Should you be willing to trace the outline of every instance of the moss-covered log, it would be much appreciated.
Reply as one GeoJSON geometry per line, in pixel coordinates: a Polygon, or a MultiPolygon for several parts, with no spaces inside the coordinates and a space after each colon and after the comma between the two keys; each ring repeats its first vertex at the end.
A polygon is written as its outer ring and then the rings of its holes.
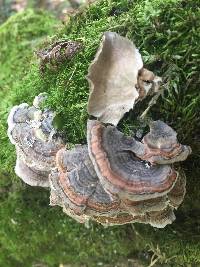
{"type": "MultiPolygon", "coordinates": [[[[0,141],[1,145],[0,156],[0,266],[33,266],[37,263],[42,263],[48,266],[57,266],[60,262],[82,264],[87,266],[110,265],[133,258],[139,254],[144,258],[148,255],[155,254],[159,262],[174,266],[192,264],[200,265],[200,230],[199,226],[200,218],[199,198],[200,199],[199,167],[200,145],[199,135],[200,125],[199,117],[200,111],[199,80],[200,52],[200,4],[194,0],[186,0],[112,1],[105,0],[91,6],[77,15],[66,25],[62,25],[44,12],[35,12],[28,10],[12,17],[0,27],[0,141]],[[14,173],[15,158],[14,149],[8,140],[6,133],[6,120],[10,109],[13,105],[25,102],[31,103],[34,96],[41,92],[45,91],[49,93],[49,99],[48,104],[58,113],[57,122],[58,126],[63,120],[62,129],[70,143],[84,143],[86,139],[85,135],[87,114],[86,109],[88,93],[88,84],[85,78],[89,64],[93,58],[102,35],[107,30],[117,32],[135,41],[140,50],[146,65],[158,75],[163,77],[167,83],[167,89],[164,96],[154,107],[151,112],[151,116],[155,119],[160,118],[173,127],[179,134],[180,141],[192,147],[193,155],[182,166],[187,174],[187,192],[183,205],[176,213],[177,219],[172,225],[160,230],[149,226],[136,224],[104,229],[101,225],[91,224],[88,229],[78,224],[63,214],[60,208],[48,208],[49,192],[43,189],[32,188],[21,183],[14,173]],[[56,41],[65,39],[82,42],[82,50],[71,59],[55,66],[47,65],[42,74],[39,69],[39,61],[33,52],[47,46],[56,41]],[[146,254],[149,249],[150,253],[146,254]]],[[[121,127],[129,130],[133,128],[133,115],[130,111],[121,127]]]]}

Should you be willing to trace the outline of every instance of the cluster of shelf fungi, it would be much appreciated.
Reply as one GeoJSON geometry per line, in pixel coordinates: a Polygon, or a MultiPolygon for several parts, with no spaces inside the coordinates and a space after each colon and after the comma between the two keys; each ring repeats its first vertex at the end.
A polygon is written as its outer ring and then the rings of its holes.
{"type": "Polygon", "coordinates": [[[100,46],[93,61],[89,67],[87,78],[89,82],[90,92],[88,103],[88,113],[96,119],[88,119],[87,126],[87,145],[76,145],[69,150],[60,134],[53,128],[54,112],[48,109],[41,109],[41,105],[47,96],[44,92],[35,98],[32,106],[25,104],[13,107],[8,118],[8,133],[10,140],[16,147],[17,160],[15,169],[16,173],[23,181],[32,186],[50,187],[50,205],[58,205],[62,207],[64,212],[79,222],[84,223],[91,219],[107,226],[138,222],[148,224],[160,228],[164,227],[175,219],[174,210],[178,208],[184,198],[186,181],[183,171],[178,171],[174,169],[173,163],[185,160],[191,152],[190,147],[182,145],[178,142],[176,132],[162,121],[150,121],[150,130],[141,140],[137,140],[120,132],[117,127],[118,123],[125,113],[136,106],[137,102],[141,101],[148,95],[158,94],[161,80],[152,72],[144,68],[140,53],[131,41],[112,32],[106,32],[103,36],[100,46]]]}

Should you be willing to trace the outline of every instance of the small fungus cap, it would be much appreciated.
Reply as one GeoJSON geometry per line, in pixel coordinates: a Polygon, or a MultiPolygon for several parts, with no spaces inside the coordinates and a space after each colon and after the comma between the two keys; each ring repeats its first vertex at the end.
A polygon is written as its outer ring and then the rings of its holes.
{"type": "Polygon", "coordinates": [[[148,95],[150,94],[157,93],[159,90],[162,80],[162,78],[158,76],[156,76],[153,72],[148,70],[149,69],[143,68],[139,71],[138,76],[138,83],[137,85],[139,90],[140,96],[141,100],[142,99],[148,95]]]}
{"type": "Polygon", "coordinates": [[[143,140],[144,146],[145,144],[146,153],[140,158],[142,158],[154,164],[169,164],[180,161],[184,161],[188,156],[191,152],[191,148],[188,146],[182,145],[178,142],[177,137],[177,133],[169,126],[165,123],[159,120],[158,121],[154,121],[150,123],[150,132],[144,136],[143,140]]]}

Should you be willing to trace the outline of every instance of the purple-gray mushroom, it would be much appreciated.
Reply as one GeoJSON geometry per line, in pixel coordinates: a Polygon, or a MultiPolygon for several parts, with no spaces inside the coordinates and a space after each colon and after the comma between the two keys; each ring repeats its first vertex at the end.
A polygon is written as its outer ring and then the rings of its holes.
{"type": "Polygon", "coordinates": [[[112,225],[118,222],[120,224],[133,221],[148,223],[155,227],[164,227],[168,224],[174,222],[175,216],[172,210],[181,204],[185,194],[185,183],[184,176],[173,169],[173,167],[167,164],[160,164],[152,165],[139,158],[136,153],[141,153],[145,151],[145,145],[137,141],[133,138],[129,137],[118,131],[116,127],[112,126],[107,126],[98,121],[90,120],[88,123],[87,135],[88,133],[88,151],[96,172],[103,187],[109,193],[119,197],[121,201],[120,206],[126,215],[123,219],[122,215],[109,219],[107,215],[103,219],[97,216],[97,220],[105,224],[106,219],[112,225]]]}
{"type": "Polygon", "coordinates": [[[182,145],[178,142],[177,137],[177,133],[169,126],[165,123],[159,120],[158,121],[154,121],[150,123],[150,132],[144,136],[143,141],[142,139],[144,146],[144,151],[143,155],[137,155],[142,159],[146,160],[154,164],[171,164],[177,162],[186,160],[186,159],[191,153],[191,148],[188,146],[182,145]]]}
{"type": "Polygon", "coordinates": [[[150,198],[154,198],[162,196],[169,192],[173,187],[177,178],[177,173],[170,165],[155,165],[157,166],[146,165],[146,163],[135,156],[131,149],[134,148],[135,143],[134,139],[127,138],[113,126],[105,126],[98,121],[88,121],[88,127],[87,131],[88,135],[88,150],[96,172],[103,186],[107,191],[117,195],[124,199],[129,199],[135,201],[145,200],[150,198]]]}
{"type": "Polygon", "coordinates": [[[32,186],[37,186],[48,187],[49,185],[49,179],[48,181],[49,172],[47,171],[43,171],[36,169],[38,168],[31,167],[25,164],[25,163],[22,159],[18,158],[17,157],[15,169],[15,173],[26,183],[32,186]]]}
{"type": "MultiPolygon", "coordinates": [[[[186,190],[186,178],[181,168],[177,169],[173,163],[186,160],[191,151],[191,147],[180,144],[177,139],[177,134],[172,128],[162,121],[151,121],[150,126],[150,131],[140,140],[127,136],[118,130],[116,126],[125,113],[132,109],[138,101],[142,101],[146,96],[158,93],[162,79],[143,67],[142,59],[138,50],[131,41],[113,32],[106,32],[103,38],[94,60],[89,67],[87,78],[90,86],[90,93],[88,103],[88,114],[97,118],[88,120],[87,127],[87,144],[81,145],[76,145],[72,148],[68,147],[53,126],[55,114],[51,109],[41,108],[48,95],[43,93],[36,96],[31,107],[26,103],[13,107],[8,118],[8,135],[11,143],[15,145],[17,157],[15,169],[16,174],[26,183],[32,186],[50,187],[50,206],[59,205],[65,213],[80,223],[86,223],[90,220],[96,221],[106,226],[138,222],[151,225],[161,229],[175,220],[174,210],[178,208],[184,198],[186,190]]],[[[79,44],[73,43],[68,50],[68,43],[57,44],[52,50],[46,51],[44,55],[44,63],[50,63],[51,58],[56,56],[60,48],[65,48],[65,56],[79,48],[79,44]]],[[[58,54],[58,60],[62,55],[58,54]]]]}
{"type": "Polygon", "coordinates": [[[167,224],[172,222],[175,218],[172,208],[168,206],[168,201],[166,197],[164,198],[136,202],[131,204],[136,208],[131,210],[130,205],[115,195],[106,192],[101,184],[88,154],[87,146],[76,146],[71,150],[69,151],[64,148],[58,151],[56,162],[57,168],[53,169],[50,175],[50,186],[51,190],[50,205],[58,205],[62,207],[64,212],[80,223],[86,223],[89,219],[94,220],[104,225],[119,225],[132,222],[147,223],[157,227],[163,227],[167,224]]]}
{"type": "Polygon", "coordinates": [[[35,98],[34,102],[34,106],[30,107],[26,104],[22,104],[13,108],[10,113],[8,119],[8,134],[10,141],[14,144],[16,148],[17,158],[16,171],[19,176],[26,182],[31,185],[48,186],[48,175],[53,167],[55,167],[55,157],[57,152],[60,148],[64,146],[61,138],[56,136],[52,123],[54,117],[53,112],[49,110],[41,111],[39,107],[45,98],[43,93],[35,98]],[[38,178],[38,182],[36,182],[36,175],[38,178]],[[41,177],[39,177],[41,173],[41,177]]]}
{"type": "Polygon", "coordinates": [[[87,145],[83,146],[77,146],[69,151],[64,148],[58,151],[56,158],[56,162],[57,168],[50,176],[50,183],[53,189],[53,193],[54,193],[60,196],[60,200],[59,204],[61,207],[65,207],[65,210],[72,210],[75,215],[89,217],[100,215],[115,216],[120,212],[120,203],[119,199],[105,192],[97,176],[92,163],[89,156],[88,152],[87,145]]]}

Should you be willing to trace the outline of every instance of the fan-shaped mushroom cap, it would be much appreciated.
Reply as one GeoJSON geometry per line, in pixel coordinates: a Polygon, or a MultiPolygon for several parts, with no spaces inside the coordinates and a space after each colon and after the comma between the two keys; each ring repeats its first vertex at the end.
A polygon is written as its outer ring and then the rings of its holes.
{"type": "Polygon", "coordinates": [[[150,132],[146,135],[144,136],[143,141],[143,142],[145,146],[145,152],[144,156],[138,155],[139,157],[152,163],[163,164],[170,164],[179,161],[184,161],[188,156],[191,152],[191,148],[188,146],[182,145],[178,143],[177,137],[177,133],[169,126],[165,123],[159,120],[158,121],[154,121],[150,123],[150,132]]]}
{"type": "Polygon", "coordinates": [[[33,185],[47,186],[48,182],[48,175],[45,173],[49,173],[54,166],[55,168],[55,156],[57,152],[63,145],[62,140],[55,133],[52,123],[54,116],[53,112],[49,110],[42,111],[38,109],[45,97],[44,93],[35,98],[34,103],[35,106],[29,107],[26,103],[14,107],[11,111],[8,118],[8,135],[11,142],[15,145],[18,159],[16,170],[19,175],[24,181],[33,185]],[[34,181],[38,176],[38,183],[34,181]],[[28,172],[30,176],[30,180],[27,176],[28,172]],[[41,182],[39,177],[42,177],[41,182]],[[45,178],[46,177],[47,181],[45,182],[45,178]]]}
{"type": "Polygon", "coordinates": [[[130,110],[139,96],[138,92],[136,88],[138,72],[143,66],[142,58],[139,52],[131,41],[113,32],[106,32],[103,37],[102,42],[96,55],[94,60],[89,67],[89,72],[87,78],[90,85],[90,95],[88,103],[88,113],[98,118],[105,123],[110,123],[116,125],[126,112],[130,110]]]}
{"type": "Polygon", "coordinates": [[[113,197],[105,192],[100,183],[88,154],[87,146],[78,146],[69,151],[63,149],[59,150],[57,154],[57,166],[59,170],[52,178],[50,174],[50,180],[55,179],[58,181],[57,185],[54,181],[54,188],[58,189],[58,191],[62,191],[62,201],[63,205],[69,207],[69,209],[74,211],[75,214],[79,215],[83,214],[93,216],[91,215],[111,214],[111,215],[119,213],[119,200],[115,197],[113,197]]]}
{"type": "Polygon", "coordinates": [[[151,199],[139,201],[121,200],[107,193],[103,188],[98,178],[88,155],[88,151],[86,146],[77,146],[69,151],[63,148],[58,151],[56,159],[58,169],[54,169],[51,173],[50,178],[51,195],[50,200],[50,205],[58,205],[62,207],[64,212],[75,219],[80,222],[86,222],[90,219],[95,220],[104,225],[115,225],[135,222],[148,223],[156,227],[163,227],[167,224],[173,221],[174,217],[172,209],[168,207],[169,201],[167,196],[151,199]]]}
{"type": "Polygon", "coordinates": [[[65,213],[80,223],[84,223],[88,222],[90,217],[82,213],[82,215],[79,211],[79,214],[75,213],[73,209],[70,208],[69,204],[69,200],[66,197],[65,193],[59,183],[59,173],[57,169],[52,169],[51,173],[49,177],[50,189],[50,205],[53,206],[57,205],[61,207],[62,207],[64,213],[65,213]]]}
{"type": "Polygon", "coordinates": [[[16,149],[18,153],[25,163],[26,165],[39,169],[43,171],[50,171],[53,166],[54,168],[55,164],[55,157],[57,152],[63,145],[63,144],[50,141],[49,142],[45,142],[37,138],[35,135],[34,129],[27,123],[19,123],[21,124],[16,124],[13,130],[12,131],[12,138],[14,141],[16,145],[16,149]]]}
{"type": "MultiPolygon", "coordinates": [[[[43,171],[49,171],[55,164],[55,156],[57,152],[63,145],[62,140],[52,135],[56,133],[55,132],[52,123],[54,115],[50,110],[46,110],[43,112],[35,107],[30,107],[26,104],[22,104],[14,107],[11,111],[8,118],[8,134],[12,143],[16,145],[17,152],[26,165],[39,169],[43,171]]],[[[34,99],[35,106],[39,107],[39,106],[45,98],[45,94],[41,94],[34,99]]]]}
{"type": "Polygon", "coordinates": [[[9,114],[7,122],[8,124],[8,135],[12,143],[15,144],[15,142],[12,138],[12,131],[16,124],[23,123],[29,123],[35,119],[35,121],[37,121],[36,116],[37,113],[42,114],[42,113],[39,109],[44,100],[47,98],[47,94],[46,93],[42,93],[40,94],[34,98],[33,105],[34,106],[28,107],[30,106],[26,103],[23,103],[17,106],[14,106],[11,110],[9,114]]]}
{"type": "Polygon", "coordinates": [[[45,187],[49,187],[49,183],[48,178],[49,172],[41,171],[38,170],[30,167],[25,164],[20,158],[17,158],[15,169],[15,173],[26,183],[32,186],[38,186],[45,187]]]}
{"type": "Polygon", "coordinates": [[[88,123],[87,134],[88,132],[88,146],[89,154],[97,174],[103,186],[106,191],[116,194],[123,199],[128,199],[136,201],[159,197],[164,195],[171,190],[175,183],[177,178],[177,173],[168,165],[146,166],[145,162],[136,158],[131,150],[133,143],[127,144],[127,140],[122,133],[120,133],[114,126],[104,126],[99,122],[90,120],[88,123]],[[130,151],[127,146],[130,144],[130,151]]]}
{"type": "Polygon", "coordinates": [[[16,124],[25,123],[29,121],[34,118],[34,113],[38,110],[34,107],[29,107],[28,104],[24,103],[18,106],[14,106],[11,110],[8,117],[7,121],[8,125],[8,129],[7,133],[11,143],[14,144],[15,144],[15,142],[12,137],[12,131],[16,125],[16,124]]]}

